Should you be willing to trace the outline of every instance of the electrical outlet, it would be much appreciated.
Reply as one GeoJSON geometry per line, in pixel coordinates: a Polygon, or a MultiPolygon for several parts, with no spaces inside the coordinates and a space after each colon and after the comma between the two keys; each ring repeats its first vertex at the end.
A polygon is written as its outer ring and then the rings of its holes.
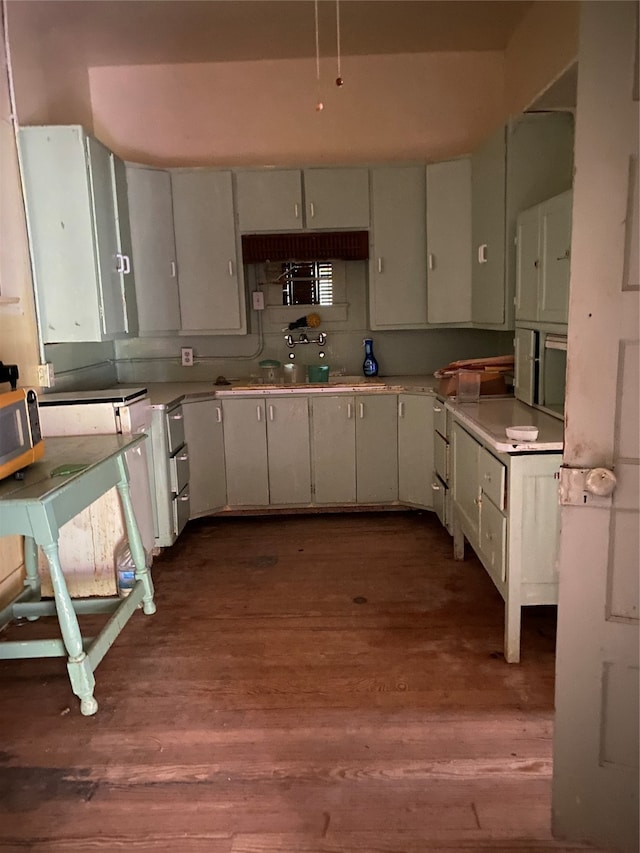
{"type": "Polygon", "coordinates": [[[252,306],[254,310],[264,310],[265,305],[264,300],[264,293],[261,291],[252,291],[252,306]]]}
{"type": "Polygon", "coordinates": [[[55,383],[54,368],[52,363],[39,364],[37,370],[38,383],[40,387],[48,388],[53,387],[55,383]]]}
{"type": "Polygon", "coordinates": [[[191,367],[194,363],[193,348],[191,347],[181,347],[181,362],[182,366],[187,366],[191,367]]]}

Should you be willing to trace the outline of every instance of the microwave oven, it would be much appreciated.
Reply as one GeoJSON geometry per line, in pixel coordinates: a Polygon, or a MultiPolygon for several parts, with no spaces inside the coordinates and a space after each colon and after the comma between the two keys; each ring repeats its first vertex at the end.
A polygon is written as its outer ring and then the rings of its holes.
{"type": "Polygon", "coordinates": [[[567,340],[565,335],[554,332],[517,327],[515,341],[515,376],[514,391],[516,397],[529,405],[535,406],[559,418],[563,418],[566,382],[567,348],[567,340]]]}
{"type": "Polygon", "coordinates": [[[40,425],[37,397],[34,391],[21,388],[0,393],[0,480],[12,474],[19,476],[24,468],[43,457],[44,453],[44,445],[40,425]]]}

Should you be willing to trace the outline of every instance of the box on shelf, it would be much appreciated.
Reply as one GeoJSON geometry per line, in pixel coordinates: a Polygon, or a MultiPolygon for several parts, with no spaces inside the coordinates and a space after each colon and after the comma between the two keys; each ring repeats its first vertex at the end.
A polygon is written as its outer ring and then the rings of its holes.
{"type": "MultiPolygon", "coordinates": [[[[507,394],[507,388],[504,373],[489,371],[479,371],[480,377],[480,396],[491,395],[503,395],[507,394]]],[[[458,386],[459,372],[439,376],[438,393],[444,396],[456,396],[458,391],[458,386]]]]}

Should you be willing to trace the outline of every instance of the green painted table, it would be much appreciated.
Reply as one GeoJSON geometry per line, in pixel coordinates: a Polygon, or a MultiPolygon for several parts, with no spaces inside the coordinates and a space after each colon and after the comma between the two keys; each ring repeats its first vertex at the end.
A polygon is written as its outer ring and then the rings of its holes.
{"type": "Polygon", "coordinates": [[[66,656],[72,690],[80,699],[81,714],[90,715],[97,711],[98,705],[94,696],[95,670],[140,603],[146,615],[156,611],[153,586],[131,501],[125,452],[145,440],[146,435],[83,435],[45,439],[45,458],[26,469],[24,480],[6,479],[0,483],[0,535],[24,535],[26,587],[0,612],[0,629],[19,617],[34,621],[42,616],[57,616],[63,639],[36,639],[17,642],[0,640],[0,659],[66,656]],[[96,598],[72,600],[68,591],[58,549],[59,529],[115,485],[120,495],[130,549],[136,567],[134,588],[126,598],[96,598]],[[96,638],[82,637],[77,615],[95,613],[112,614],[96,638]],[[37,558],[38,545],[42,548],[48,561],[54,595],[54,600],[42,600],[37,558]]]}

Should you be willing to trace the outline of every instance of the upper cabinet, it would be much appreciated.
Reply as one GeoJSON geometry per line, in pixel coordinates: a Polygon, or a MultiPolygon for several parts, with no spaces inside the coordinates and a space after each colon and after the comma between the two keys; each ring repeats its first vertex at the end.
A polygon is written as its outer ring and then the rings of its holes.
{"type": "Polygon", "coordinates": [[[242,265],[239,261],[233,202],[232,175],[231,171],[197,169],[172,171],[171,175],[175,236],[178,266],[178,285],[182,334],[242,334],[246,332],[246,315],[242,265]]]}
{"type": "Polygon", "coordinates": [[[553,196],[571,188],[573,175],[573,117],[566,113],[531,113],[511,122],[492,136],[472,156],[472,320],[474,325],[489,328],[512,328],[514,321],[514,299],[516,268],[516,221],[520,212],[553,196]]]}
{"type": "Polygon", "coordinates": [[[471,322],[471,161],[469,157],[456,160],[430,164],[426,167],[426,194],[427,284],[428,295],[427,316],[429,324],[465,324],[471,322]]]}
{"type": "Polygon", "coordinates": [[[572,191],[567,191],[521,213],[517,221],[516,247],[517,251],[515,316],[516,322],[551,323],[567,324],[568,312],[572,211],[572,191]]]}
{"type": "Polygon", "coordinates": [[[127,180],[132,239],[136,266],[139,331],[141,336],[148,335],[176,334],[181,326],[173,216],[173,209],[170,174],[163,170],[127,165],[127,180]]]}
{"type": "Polygon", "coordinates": [[[426,328],[427,322],[426,218],[425,166],[391,166],[372,168],[371,174],[372,227],[369,278],[370,326],[371,330],[426,328]]]}
{"type": "Polygon", "coordinates": [[[369,187],[368,168],[312,168],[301,171],[293,169],[262,169],[239,171],[235,173],[239,230],[244,233],[291,231],[306,229],[365,229],[369,227],[369,187]]]}
{"type": "Polygon", "coordinates": [[[25,205],[40,326],[43,343],[104,341],[136,334],[136,308],[132,258],[129,249],[127,199],[124,187],[122,164],[105,146],[85,134],[80,126],[40,126],[21,128],[18,140],[24,180],[25,205]]]}

